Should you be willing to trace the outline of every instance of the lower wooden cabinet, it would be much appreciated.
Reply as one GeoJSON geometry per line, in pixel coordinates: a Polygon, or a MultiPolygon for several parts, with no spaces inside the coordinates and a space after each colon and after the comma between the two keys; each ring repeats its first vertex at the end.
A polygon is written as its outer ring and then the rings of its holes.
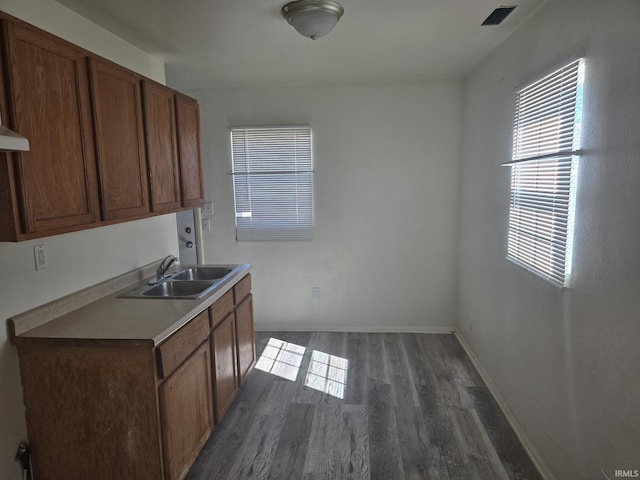
{"type": "Polygon", "coordinates": [[[236,326],[238,369],[238,377],[242,385],[246,376],[254,365],[256,360],[254,327],[253,322],[253,306],[252,295],[249,294],[236,308],[235,314],[236,326]]]}
{"type": "Polygon", "coordinates": [[[237,394],[238,387],[236,342],[235,329],[235,317],[233,311],[221,322],[213,330],[211,336],[211,346],[213,353],[213,378],[215,406],[215,413],[216,423],[220,422],[237,394]]]}
{"type": "Polygon", "coordinates": [[[253,318],[253,298],[251,294],[251,275],[247,274],[228,292],[211,307],[212,330],[211,339],[211,345],[213,360],[214,394],[214,405],[216,424],[221,421],[236,395],[246,376],[254,365],[256,360],[255,341],[253,318]]]}
{"type": "Polygon", "coordinates": [[[33,478],[38,479],[61,480],[109,480],[118,479],[163,480],[161,434],[157,408],[156,383],[153,352],[149,346],[120,342],[103,346],[90,341],[83,344],[62,341],[54,343],[31,343],[18,345],[29,443],[32,449],[33,478]]]}
{"type": "Polygon", "coordinates": [[[193,318],[156,348],[156,361],[157,377],[161,382],[158,386],[158,400],[163,454],[164,476],[165,480],[183,480],[214,428],[212,389],[211,354],[209,339],[210,335],[210,312],[207,309],[193,318]]]}
{"type": "Polygon", "coordinates": [[[77,340],[24,341],[17,344],[23,387],[28,436],[33,452],[34,478],[56,480],[103,480],[124,479],[147,480],[182,480],[185,476],[212,432],[215,424],[221,420],[236,396],[241,382],[255,361],[255,349],[249,274],[222,297],[210,308],[206,308],[157,346],[149,341],[126,339],[114,341],[77,340]]]}
{"type": "Polygon", "coordinates": [[[164,459],[165,479],[170,480],[184,478],[192,464],[209,437],[213,429],[211,374],[211,360],[209,342],[205,341],[185,362],[160,385],[158,390],[164,459]]]}

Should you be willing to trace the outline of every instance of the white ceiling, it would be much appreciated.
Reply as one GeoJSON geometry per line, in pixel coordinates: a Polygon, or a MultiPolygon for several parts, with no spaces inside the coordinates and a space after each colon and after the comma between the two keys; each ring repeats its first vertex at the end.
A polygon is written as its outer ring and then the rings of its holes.
{"type": "Polygon", "coordinates": [[[546,0],[451,0],[337,0],[344,6],[345,14],[330,35],[313,41],[300,35],[282,18],[280,11],[286,0],[56,0],[64,5],[149,53],[165,59],[168,84],[183,89],[288,85],[402,82],[463,78],[546,0]],[[499,26],[482,27],[481,23],[495,8],[504,5],[518,5],[513,13],[499,26]]]}

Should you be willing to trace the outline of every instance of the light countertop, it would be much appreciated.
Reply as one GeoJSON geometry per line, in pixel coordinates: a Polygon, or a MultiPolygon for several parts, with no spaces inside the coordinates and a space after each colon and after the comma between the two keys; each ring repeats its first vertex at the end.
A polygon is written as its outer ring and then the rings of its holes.
{"type": "MultiPolygon", "coordinates": [[[[9,327],[13,334],[13,342],[17,344],[66,340],[72,342],[123,342],[146,343],[157,345],[221,297],[249,272],[250,264],[236,266],[230,275],[213,290],[201,298],[196,299],[154,298],[119,298],[120,295],[150,280],[154,275],[144,276],[151,268],[147,266],[119,277],[68,296],[60,300],[9,319],[9,327]],[[95,299],[101,292],[106,295],[95,299]],[[127,284],[127,279],[133,280],[127,284]]],[[[220,265],[199,265],[210,267],[217,267],[220,265]]],[[[174,269],[182,269],[184,265],[174,269]]]]}

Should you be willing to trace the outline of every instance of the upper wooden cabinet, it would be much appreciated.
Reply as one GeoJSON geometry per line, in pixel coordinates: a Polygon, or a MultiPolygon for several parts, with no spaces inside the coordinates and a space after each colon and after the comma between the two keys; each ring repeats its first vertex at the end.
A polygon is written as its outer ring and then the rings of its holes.
{"type": "Polygon", "coordinates": [[[91,86],[98,170],[102,205],[102,213],[104,220],[141,218],[150,212],[143,122],[140,77],[132,72],[116,65],[91,58],[90,62],[91,86]]]}
{"type": "Polygon", "coordinates": [[[204,200],[203,176],[200,150],[200,127],[198,103],[192,98],[176,93],[176,117],[178,133],[178,141],[182,195],[182,207],[191,208],[202,207],[204,200]]]}
{"type": "Polygon", "coordinates": [[[145,124],[145,133],[149,174],[151,209],[154,213],[162,213],[176,211],[181,208],[180,175],[178,163],[175,105],[174,100],[174,91],[160,84],[143,79],[143,100],[145,124]]]}
{"type": "Polygon", "coordinates": [[[0,241],[21,241],[202,206],[204,199],[199,139],[199,109],[196,101],[6,14],[0,11],[2,34],[0,72],[0,111],[3,123],[29,139],[30,152],[0,153],[0,241]]]}
{"type": "Polygon", "coordinates": [[[30,151],[8,154],[6,160],[0,158],[0,185],[4,184],[0,196],[0,240],[13,241],[46,236],[94,226],[98,220],[98,195],[91,123],[86,58],[83,52],[72,45],[37,29],[3,20],[2,25],[4,36],[3,53],[5,57],[2,90],[2,114],[4,122],[30,140],[30,151]]]}

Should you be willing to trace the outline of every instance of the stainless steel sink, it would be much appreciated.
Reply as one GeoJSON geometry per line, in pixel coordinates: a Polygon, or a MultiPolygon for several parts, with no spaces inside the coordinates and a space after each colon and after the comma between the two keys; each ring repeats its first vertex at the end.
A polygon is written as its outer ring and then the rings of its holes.
{"type": "Polygon", "coordinates": [[[219,283],[219,281],[175,281],[168,279],[155,285],[141,284],[134,288],[120,295],[121,298],[129,298],[152,299],[156,298],[165,299],[196,299],[205,295],[214,289],[219,283]]]}
{"type": "Polygon", "coordinates": [[[189,266],[179,267],[173,271],[168,273],[157,283],[157,279],[153,279],[148,283],[140,283],[134,288],[120,295],[121,298],[158,299],[195,299],[200,298],[211,292],[242,268],[247,265],[210,265],[196,266],[189,266]]]}
{"type": "Polygon", "coordinates": [[[233,268],[221,267],[189,267],[172,277],[173,280],[188,281],[202,281],[219,280],[232,272],[233,268]]]}
{"type": "Polygon", "coordinates": [[[174,298],[197,298],[207,293],[215,284],[211,282],[201,281],[174,281],[170,280],[156,285],[142,292],[142,296],[151,297],[174,298]]]}

